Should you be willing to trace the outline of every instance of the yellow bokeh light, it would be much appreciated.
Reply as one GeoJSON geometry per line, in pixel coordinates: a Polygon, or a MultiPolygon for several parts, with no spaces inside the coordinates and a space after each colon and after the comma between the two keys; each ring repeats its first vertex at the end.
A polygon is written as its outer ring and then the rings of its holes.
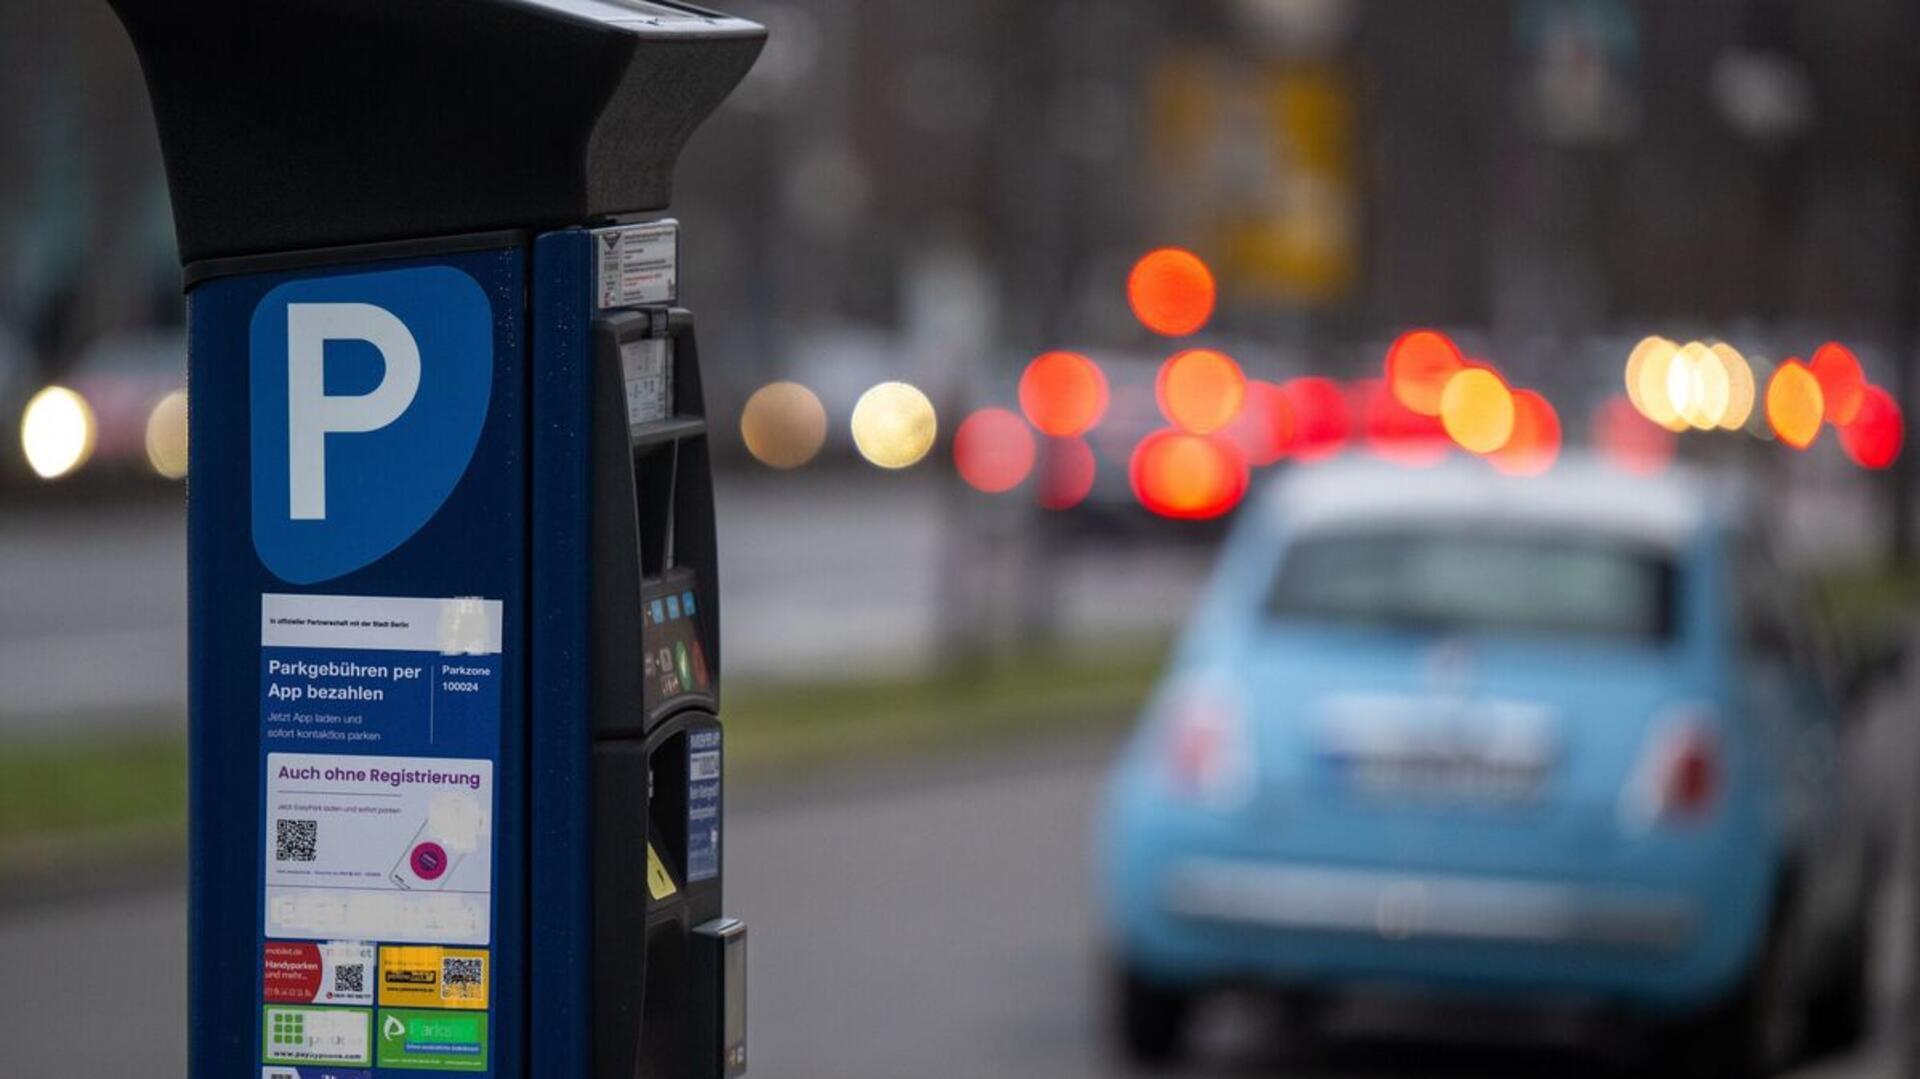
{"type": "Polygon", "coordinates": [[[1716,428],[1727,411],[1730,391],[1729,377],[1719,354],[1702,342],[1691,342],[1682,348],[1679,361],[1674,364],[1676,371],[1683,368],[1687,383],[1684,406],[1678,394],[1675,398],[1676,409],[1691,427],[1701,430],[1710,430],[1716,428]]]}
{"type": "Polygon", "coordinates": [[[62,386],[49,386],[32,397],[23,412],[21,424],[21,444],[29,466],[42,479],[55,479],[68,474],[85,464],[92,454],[97,436],[97,425],[93,410],[80,394],[62,386]]]}
{"type": "Polygon", "coordinates": [[[187,474],[188,423],[187,397],[184,391],[173,391],[161,398],[150,412],[145,429],[145,447],[149,462],[156,473],[165,479],[181,479],[187,474]]]}
{"type": "Polygon", "coordinates": [[[1818,380],[1805,365],[1796,360],[1787,360],[1776,369],[1767,387],[1765,404],[1768,421],[1776,436],[1783,442],[1797,449],[1805,449],[1817,439],[1824,419],[1825,408],[1824,397],[1818,380]]]}
{"type": "Polygon", "coordinates": [[[1653,356],[1672,352],[1677,346],[1665,337],[1649,336],[1640,341],[1630,354],[1624,371],[1625,385],[1629,400],[1643,415],[1647,414],[1647,406],[1643,403],[1640,379],[1647,364],[1653,356]]]}
{"type": "Polygon", "coordinates": [[[1511,438],[1515,420],[1515,409],[1511,392],[1497,374],[1483,368],[1466,368],[1449,379],[1441,395],[1441,421],[1449,436],[1464,449],[1477,454],[1490,454],[1500,449],[1511,438]]]}
{"type": "Polygon", "coordinates": [[[1722,430],[1738,431],[1747,423],[1752,414],[1756,396],[1756,384],[1751,365],[1738,350],[1722,341],[1709,346],[1718,358],[1727,377],[1728,387],[1727,404],[1717,424],[1722,430]]]}
{"type": "Polygon", "coordinates": [[[851,427],[856,448],[867,461],[882,468],[901,469],[917,463],[931,450],[937,433],[937,419],[932,403],[919,389],[902,382],[883,382],[872,387],[861,396],[853,411],[851,427]]]}
{"type": "Polygon", "coordinates": [[[790,381],[779,381],[762,386],[751,395],[743,409],[740,424],[742,440],[754,458],[767,466],[782,470],[797,468],[811,461],[823,447],[827,428],[826,412],[818,397],[806,386],[790,381]]]}
{"type": "Polygon", "coordinates": [[[1633,382],[1635,389],[1629,396],[1643,415],[1654,422],[1670,429],[1684,423],[1673,397],[1674,376],[1675,368],[1685,366],[1679,347],[1661,338],[1656,345],[1647,349],[1641,357],[1633,382]]]}

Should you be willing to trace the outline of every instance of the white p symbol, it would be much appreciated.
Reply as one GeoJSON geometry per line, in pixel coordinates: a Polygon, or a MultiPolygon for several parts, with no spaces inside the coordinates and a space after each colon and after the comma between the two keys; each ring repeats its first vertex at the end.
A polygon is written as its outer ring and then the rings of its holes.
{"type": "Polygon", "coordinates": [[[364,433],[387,427],[406,411],[417,393],[421,376],[420,354],[416,340],[401,320],[384,308],[364,303],[289,303],[287,309],[288,345],[288,404],[289,516],[296,520],[323,520],[327,516],[325,442],[328,433],[364,433]],[[326,341],[361,341],[373,345],[383,357],[384,372],[380,383],[367,394],[332,396],[325,393],[324,358],[326,341]]]}

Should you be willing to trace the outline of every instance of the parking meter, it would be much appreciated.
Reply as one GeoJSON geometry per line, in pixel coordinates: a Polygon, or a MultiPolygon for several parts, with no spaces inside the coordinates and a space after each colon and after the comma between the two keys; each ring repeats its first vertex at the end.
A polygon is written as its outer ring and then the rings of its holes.
{"type": "Polygon", "coordinates": [[[740,1074],[745,1066],[745,927],[723,915],[719,606],[709,454],[694,319],[678,302],[679,224],[661,218],[681,145],[751,67],[765,36],[753,23],[662,0],[112,0],[138,51],[154,101],[185,271],[189,314],[190,861],[189,1074],[348,1079],[457,1073],[515,1079],[689,1079],[740,1074]]]}

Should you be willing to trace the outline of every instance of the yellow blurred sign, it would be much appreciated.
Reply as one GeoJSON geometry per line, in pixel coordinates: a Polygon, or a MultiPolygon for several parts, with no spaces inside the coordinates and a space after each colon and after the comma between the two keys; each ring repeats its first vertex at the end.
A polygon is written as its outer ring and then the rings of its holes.
{"type": "Polygon", "coordinates": [[[647,847],[647,877],[649,892],[653,900],[658,901],[668,898],[677,893],[677,884],[650,842],[647,847]]]}
{"type": "Polygon", "coordinates": [[[488,950],[424,946],[381,946],[379,960],[378,1004],[383,1007],[400,1007],[480,1010],[488,1007],[490,970],[488,950]]]}
{"type": "Polygon", "coordinates": [[[1346,298],[1359,270],[1359,196],[1355,169],[1354,98],[1351,74],[1338,61],[1285,59],[1252,64],[1209,54],[1185,53],[1164,60],[1151,83],[1150,141],[1171,219],[1169,235],[1194,238],[1214,259],[1224,286],[1242,296],[1286,303],[1325,304],[1346,298]]]}

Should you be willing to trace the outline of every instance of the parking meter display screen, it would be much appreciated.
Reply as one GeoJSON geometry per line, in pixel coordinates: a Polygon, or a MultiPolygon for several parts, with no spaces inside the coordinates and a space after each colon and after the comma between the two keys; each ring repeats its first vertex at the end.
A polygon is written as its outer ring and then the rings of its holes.
{"type": "Polygon", "coordinates": [[[643,659],[644,707],[649,712],[681,695],[712,693],[711,673],[699,626],[700,610],[692,573],[679,572],[649,583],[643,590],[644,655],[643,659]]]}

